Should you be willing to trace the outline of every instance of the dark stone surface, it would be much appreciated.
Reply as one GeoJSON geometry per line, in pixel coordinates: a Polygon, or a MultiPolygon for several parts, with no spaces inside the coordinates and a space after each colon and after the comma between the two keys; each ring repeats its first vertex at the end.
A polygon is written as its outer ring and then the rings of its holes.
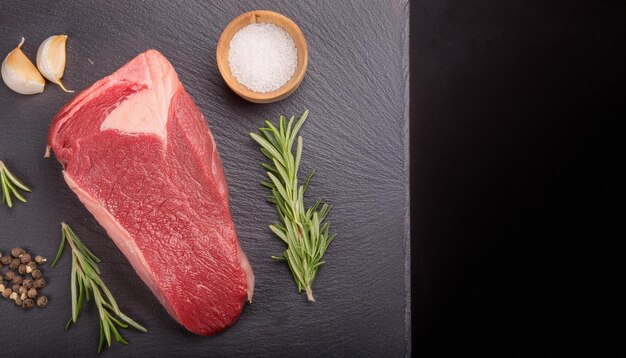
{"type": "MultiPolygon", "coordinates": [[[[185,86],[206,117],[218,143],[230,189],[232,213],[241,243],[250,260],[257,278],[254,304],[247,306],[235,326],[214,337],[199,337],[187,332],[169,317],[109,238],[64,183],[57,159],[43,159],[48,126],[58,109],[73,97],[48,82],[43,94],[22,97],[0,84],[0,158],[35,191],[27,196],[28,203],[0,209],[0,248],[4,253],[16,244],[52,258],[60,241],[60,222],[66,220],[101,259],[103,276],[125,312],[151,330],[147,335],[130,330],[122,332],[131,343],[128,347],[117,344],[106,350],[104,356],[152,357],[161,356],[403,356],[410,353],[410,321],[408,267],[408,194],[407,51],[408,4],[404,1],[301,2],[277,1],[214,3],[196,1],[97,2],[79,1],[0,1],[0,53],[3,57],[25,37],[24,51],[33,61],[39,44],[49,36],[61,33],[69,34],[67,67],[64,78],[65,87],[81,90],[123,65],[137,54],[151,48],[158,49],[172,62],[185,86]],[[308,304],[304,295],[297,295],[287,267],[268,258],[283,249],[280,241],[272,237],[266,226],[276,220],[274,209],[264,201],[267,194],[257,183],[265,176],[259,165],[263,157],[247,134],[259,128],[263,119],[276,119],[279,114],[300,114],[306,107],[312,112],[302,131],[305,141],[303,168],[318,172],[309,190],[310,198],[324,197],[336,206],[330,216],[331,230],[339,235],[330,248],[314,289],[318,303],[308,304]],[[235,16],[252,9],[271,9],[285,14],[299,24],[309,44],[309,70],[300,88],[290,97],[273,105],[256,105],[243,101],[225,87],[215,64],[215,47],[222,30],[235,16]]],[[[70,312],[69,285],[70,256],[68,252],[57,268],[44,270],[49,283],[43,292],[51,298],[48,308],[24,311],[0,300],[0,333],[3,343],[1,356],[22,353],[33,357],[53,354],[66,357],[95,355],[98,341],[98,317],[92,306],[87,306],[75,327],[66,333],[64,326],[70,312]]]]}

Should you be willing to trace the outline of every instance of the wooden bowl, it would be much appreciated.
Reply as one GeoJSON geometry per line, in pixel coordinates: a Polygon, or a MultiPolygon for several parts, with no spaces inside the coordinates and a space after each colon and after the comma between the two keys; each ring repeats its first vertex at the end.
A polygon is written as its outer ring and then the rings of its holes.
{"type": "Polygon", "coordinates": [[[236,93],[240,96],[249,101],[257,103],[271,103],[282,99],[288,96],[295,91],[302,81],[306,72],[308,61],[308,49],[304,36],[298,26],[291,20],[283,15],[272,11],[260,10],[256,10],[242,14],[230,22],[223,32],[218,42],[216,54],[216,58],[219,71],[227,85],[236,93]],[[255,23],[271,23],[280,27],[287,31],[294,40],[297,51],[297,61],[296,70],[293,76],[281,87],[274,91],[265,93],[255,92],[238,82],[231,72],[229,65],[228,58],[230,42],[234,36],[239,30],[248,25],[255,23]]]}

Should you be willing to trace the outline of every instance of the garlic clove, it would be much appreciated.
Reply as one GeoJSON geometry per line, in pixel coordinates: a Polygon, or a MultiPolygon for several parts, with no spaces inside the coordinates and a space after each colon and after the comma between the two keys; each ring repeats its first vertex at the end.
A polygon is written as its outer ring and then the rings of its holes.
{"type": "Polygon", "coordinates": [[[22,37],[20,44],[6,56],[1,66],[1,71],[2,79],[9,88],[18,93],[27,95],[41,93],[44,89],[45,83],[44,79],[35,66],[26,56],[22,51],[21,47],[26,40],[22,37]]]}
{"type": "Polygon", "coordinates": [[[38,50],[36,60],[37,66],[42,75],[50,81],[58,85],[66,92],[74,92],[65,88],[61,81],[63,76],[66,63],[66,47],[67,35],[56,35],[48,38],[41,44],[38,50]]]}

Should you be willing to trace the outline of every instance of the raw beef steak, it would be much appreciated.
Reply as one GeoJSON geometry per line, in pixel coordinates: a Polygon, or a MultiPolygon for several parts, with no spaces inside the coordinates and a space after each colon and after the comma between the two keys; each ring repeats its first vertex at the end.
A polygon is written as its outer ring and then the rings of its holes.
{"type": "Polygon", "coordinates": [[[246,297],[252,299],[254,279],[250,265],[238,242],[229,209],[227,185],[214,139],[200,111],[181,84],[173,67],[158,51],[151,50],[141,54],[113,74],[95,83],[62,108],[53,121],[49,133],[48,144],[64,168],[63,174],[67,183],[98,221],[172,317],[192,332],[203,335],[214,334],[233,324],[241,313],[246,297]]]}

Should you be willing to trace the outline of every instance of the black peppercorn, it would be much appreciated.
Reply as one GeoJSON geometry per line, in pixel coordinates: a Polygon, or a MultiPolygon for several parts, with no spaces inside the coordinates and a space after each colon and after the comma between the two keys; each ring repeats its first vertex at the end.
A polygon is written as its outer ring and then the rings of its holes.
{"type": "Polygon", "coordinates": [[[16,247],[11,250],[12,257],[17,258],[24,253],[24,251],[23,249],[19,247],[16,247]]]}
{"type": "Polygon", "coordinates": [[[37,295],[37,290],[34,288],[32,288],[28,290],[27,295],[30,298],[35,298],[37,295]]]}
{"type": "Polygon", "coordinates": [[[48,300],[46,296],[41,296],[37,299],[37,303],[36,301],[38,307],[44,307],[48,304],[48,300]]]}
{"type": "Polygon", "coordinates": [[[34,307],[35,303],[33,299],[29,298],[28,298],[24,300],[23,299],[22,307],[27,309],[30,308],[34,307]]]}
{"type": "Polygon", "coordinates": [[[46,283],[44,279],[43,278],[39,278],[34,281],[34,287],[37,288],[41,288],[45,287],[46,283]]]}
{"type": "Polygon", "coordinates": [[[41,271],[38,269],[34,269],[36,270],[33,270],[31,274],[33,278],[37,279],[41,277],[42,275],[41,276],[41,271]]]}
{"type": "Polygon", "coordinates": [[[9,256],[2,256],[1,260],[2,264],[7,265],[9,265],[11,261],[11,257],[9,256]]]}
{"type": "Polygon", "coordinates": [[[28,289],[32,288],[33,286],[33,280],[29,278],[27,278],[23,280],[22,285],[28,289]]]}
{"type": "Polygon", "coordinates": [[[27,253],[24,253],[24,254],[20,256],[20,260],[22,264],[25,264],[31,261],[31,255],[27,253]]]}
{"type": "Polygon", "coordinates": [[[19,275],[14,275],[13,279],[12,280],[13,283],[16,284],[21,284],[23,280],[23,277],[19,275]]]}
{"type": "Polygon", "coordinates": [[[40,307],[45,307],[48,303],[48,298],[44,296],[39,296],[41,289],[46,286],[46,282],[38,266],[46,262],[46,258],[40,255],[34,256],[19,247],[14,247],[9,254],[5,255],[0,254],[0,269],[7,265],[9,269],[5,274],[0,274],[0,293],[4,298],[13,300],[16,305],[26,309],[32,308],[35,304],[40,307]],[[24,277],[29,274],[28,278],[24,277]]]}

